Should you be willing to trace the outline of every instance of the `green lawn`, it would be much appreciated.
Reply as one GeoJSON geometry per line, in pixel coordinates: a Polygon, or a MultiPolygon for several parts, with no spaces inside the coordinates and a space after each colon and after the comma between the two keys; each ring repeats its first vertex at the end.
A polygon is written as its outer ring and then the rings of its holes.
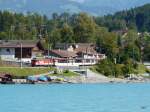
{"type": "Polygon", "coordinates": [[[18,67],[17,69],[17,67],[15,68],[11,67],[13,68],[9,67],[1,67],[0,69],[0,73],[7,73],[11,74],[15,76],[23,76],[36,75],[49,72],[49,71],[53,71],[55,69],[53,68],[22,68],[22,69],[18,67]]]}
{"type": "MultiPolygon", "coordinates": [[[[41,68],[31,68],[33,67],[29,68],[22,68],[22,69],[18,67],[13,67],[15,68],[11,67],[1,67],[0,69],[0,73],[7,73],[12,75],[16,77],[24,77],[32,75],[37,75],[47,73],[51,71],[55,71],[57,69],[53,68],[47,68],[49,67],[41,68]]],[[[69,77],[73,76],[77,76],[79,75],[73,72],[69,72],[71,71],[66,72],[64,71],[63,73],[59,73],[53,74],[51,75],[60,76],[65,76],[69,77]]]]}
{"type": "Polygon", "coordinates": [[[78,76],[80,75],[74,72],[68,71],[69,72],[65,72],[56,74],[52,74],[52,75],[57,76],[62,76],[71,77],[78,76]]]}

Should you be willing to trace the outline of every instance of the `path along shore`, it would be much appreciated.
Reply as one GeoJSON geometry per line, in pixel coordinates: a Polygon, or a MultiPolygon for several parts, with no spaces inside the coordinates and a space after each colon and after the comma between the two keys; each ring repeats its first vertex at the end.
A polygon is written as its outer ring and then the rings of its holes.
{"type": "Polygon", "coordinates": [[[88,69],[87,74],[86,76],[80,76],[68,78],[68,81],[72,83],[143,83],[148,82],[149,84],[150,80],[150,79],[145,79],[145,78],[137,80],[132,79],[134,80],[127,79],[113,78],[109,78],[97,73],[93,72],[90,70],[89,71],[88,69]]]}
{"type": "Polygon", "coordinates": [[[80,83],[86,83],[84,84],[89,83],[89,84],[100,83],[150,83],[150,80],[149,79],[137,80],[130,80],[124,79],[114,78],[110,78],[104,79],[96,78],[82,77],[71,77],[73,78],[69,78],[68,82],[77,84],[80,83]]]}

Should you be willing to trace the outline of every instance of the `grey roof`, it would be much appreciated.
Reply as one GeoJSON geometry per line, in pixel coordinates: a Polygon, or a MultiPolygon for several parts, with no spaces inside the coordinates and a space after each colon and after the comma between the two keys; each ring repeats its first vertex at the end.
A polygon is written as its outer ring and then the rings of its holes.
{"type": "Polygon", "coordinates": [[[0,40],[0,48],[20,48],[22,44],[22,47],[27,48],[33,48],[37,45],[37,41],[29,40],[6,40],[8,41],[4,40],[0,40]]]}
{"type": "Polygon", "coordinates": [[[66,43],[68,44],[64,43],[58,43],[55,45],[55,49],[67,50],[71,45],[73,47],[75,52],[77,53],[80,52],[92,54],[96,54],[97,53],[95,49],[95,44],[91,43],[66,43]]]}
{"type": "Polygon", "coordinates": [[[55,54],[63,58],[76,57],[78,55],[74,52],[72,52],[64,50],[51,50],[50,52],[55,54]]]}

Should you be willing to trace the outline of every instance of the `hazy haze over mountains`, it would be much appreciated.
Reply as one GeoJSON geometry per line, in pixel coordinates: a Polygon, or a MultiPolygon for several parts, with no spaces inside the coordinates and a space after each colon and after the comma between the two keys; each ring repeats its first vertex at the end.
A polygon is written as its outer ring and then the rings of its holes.
{"type": "Polygon", "coordinates": [[[115,13],[113,12],[119,11],[124,9],[128,9],[134,7],[143,5],[147,3],[150,3],[150,0],[0,0],[0,9],[3,10],[8,10],[18,12],[24,12],[22,13],[31,12],[36,12],[50,16],[52,13],[57,12],[57,13],[68,12],[74,13],[81,12],[85,12],[89,13],[93,15],[102,15],[110,13],[115,13]]]}

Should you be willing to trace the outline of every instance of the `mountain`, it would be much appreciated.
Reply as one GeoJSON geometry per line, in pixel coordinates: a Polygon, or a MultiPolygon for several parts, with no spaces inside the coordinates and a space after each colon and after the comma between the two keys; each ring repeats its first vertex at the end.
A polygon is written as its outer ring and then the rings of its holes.
{"type": "Polygon", "coordinates": [[[53,13],[56,12],[58,13],[67,12],[75,13],[80,12],[86,12],[90,14],[98,16],[99,15],[104,15],[116,12],[124,9],[128,9],[134,7],[140,6],[150,2],[150,0],[0,0],[0,9],[3,10],[8,10],[18,12],[24,12],[22,13],[31,12],[37,12],[41,14],[45,14],[49,16],[53,13]]]}

